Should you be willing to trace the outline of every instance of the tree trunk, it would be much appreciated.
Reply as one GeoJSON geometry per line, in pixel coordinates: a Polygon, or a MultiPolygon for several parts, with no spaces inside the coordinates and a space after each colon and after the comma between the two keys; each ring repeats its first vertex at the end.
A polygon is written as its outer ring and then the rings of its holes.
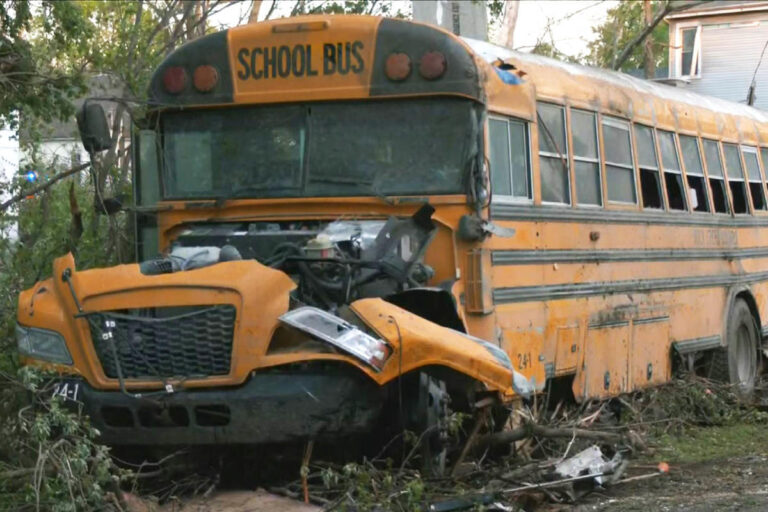
{"type": "Polygon", "coordinates": [[[248,20],[249,24],[258,22],[258,17],[262,2],[262,0],[253,0],[250,14],[248,20]]]}
{"type": "Polygon", "coordinates": [[[513,45],[513,37],[519,10],[519,0],[507,0],[505,3],[505,10],[502,23],[500,38],[500,44],[503,46],[511,49],[513,45]]]}
{"type": "MultiPolygon", "coordinates": [[[[644,61],[645,79],[653,79],[655,76],[656,68],[653,47],[653,38],[650,34],[645,40],[644,45],[644,61]]],[[[645,25],[647,26],[651,24],[653,20],[652,8],[650,0],[643,0],[643,9],[645,21],[645,25]]]]}

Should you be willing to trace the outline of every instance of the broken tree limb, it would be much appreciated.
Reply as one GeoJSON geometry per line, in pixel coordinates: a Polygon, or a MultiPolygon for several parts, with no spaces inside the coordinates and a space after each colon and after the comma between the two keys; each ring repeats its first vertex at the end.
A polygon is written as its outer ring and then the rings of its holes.
{"type": "Polygon", "coordinates": [[[596,431],[573,428],[560,428],[546,427],[530,423],[511,430],[496,433],[483,437],[476,442],[475,446],[481,446],[485,447],[489,446],[507,444],[532,437],[555,438],[571,438],[573,437],[613,443],[622,441],[625,437],[620,434],[609,432],[596,431]]]}
{"type": "Polygon", "coordinates": [[[77,173],[92,165],[88,162],[74,167],[66,171],[64,171],[54,176],[46,182],[36,187],[31,190],[25,191],[14,196],[0,204],[0,213],[12,205],[29,196],[34,195],[45,190],[62,179],[77,173]]]}

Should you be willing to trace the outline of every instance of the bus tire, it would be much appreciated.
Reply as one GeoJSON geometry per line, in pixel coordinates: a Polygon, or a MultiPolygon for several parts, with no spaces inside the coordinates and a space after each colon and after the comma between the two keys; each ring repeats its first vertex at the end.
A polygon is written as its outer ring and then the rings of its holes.
{"type": "Polygon", "coordinates": [[[712,355],[709,375],[712,379],[733,384],[736,392],[743,400],[749,400],[753,395],[758,373],[758,355],[759,333],[755,320],[749,307],[743,299],[737,299],[734,303],[728,322],[726,336],[726,347],[715,350],[712,355]]]}

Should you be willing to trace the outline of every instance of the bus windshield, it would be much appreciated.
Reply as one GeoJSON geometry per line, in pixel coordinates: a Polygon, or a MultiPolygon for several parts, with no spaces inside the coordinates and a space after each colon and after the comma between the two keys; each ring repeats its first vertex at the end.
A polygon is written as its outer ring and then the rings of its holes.
{"type": "Polygon", "coordinates": [[[453,98],[387,101],[301,104],[164,113],[161,119],[163,135],[163,194],[166,199],[201,198],[250,198],[460,194],[464,192],[467,172],[477,150],[478,117],[475,104],[469,100],[453,98]]]}

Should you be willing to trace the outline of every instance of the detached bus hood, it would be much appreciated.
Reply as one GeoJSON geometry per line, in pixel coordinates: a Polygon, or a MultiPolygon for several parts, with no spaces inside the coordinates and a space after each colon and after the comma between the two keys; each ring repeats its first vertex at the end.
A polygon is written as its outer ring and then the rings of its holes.
{"type": "MultiPolygon", "coordinates": [[[[56,366],[60,371],[81,374],[95,387],[103,389],[117,389],[119,381],[106,375],[95,349],[88,315],[84,316],[82,312],[124,312],[150,308],[174,308],[184,311],[192,307],[231,306],[235,311],[231,345],[231,369],[227,374],[185,381],[185,386],[241,384],[253,368],[252,362],[264,354],[279,317],[288,310],[290,293],[296,285],[285,273],[267,267],[253,260],[225,262],[199,269],[158,275],[143,275],[137,263],[77,272],[72,254],[54,260],[52,277],[19,294],[17,321],[21,326],[52,330],[64,337],[73,362],[72,367],[56,366]]],[[[132,388],[158,387],[158,380],[148,381],[143,382],[127,380],[132,388]]],[[[191,327],[181,319],[179,328],[191,327]]]]}

